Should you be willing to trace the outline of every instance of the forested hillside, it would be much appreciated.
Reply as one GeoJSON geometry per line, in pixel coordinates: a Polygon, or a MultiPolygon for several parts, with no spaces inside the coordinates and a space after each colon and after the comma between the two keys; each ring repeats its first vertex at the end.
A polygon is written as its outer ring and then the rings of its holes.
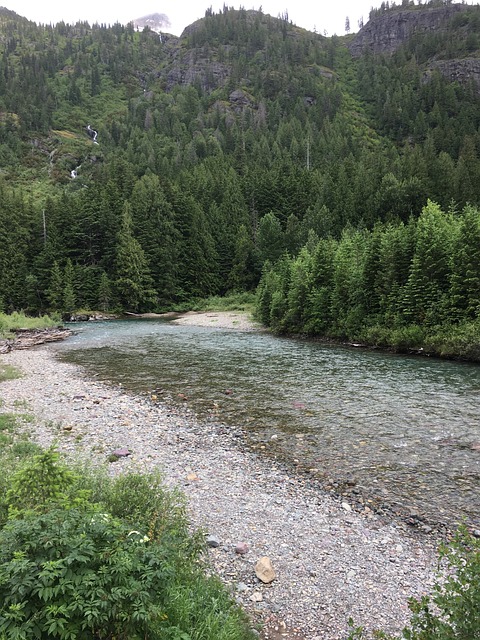
{"type": "Polygon", "coordinates": [[[276,19],[257,11],[225,9],[191,25],[180,38],[122,25],[37,25],[5,9],[0,9],[0,243],[0,306],[6,311],[22,308],[33,313],[55,309],[68,314],[77,309],[160,311],[201,296],[260,288],[259,314],[278,331],[303,332],[389,344],[422,346],[428,336],[468,330],[474,336],[480,303],[480,230],[479,41],[480,7],[436,1],[419,6],[405,0],[399,7],[383,3],[358,35],[330,38],[295,27],[285,15],[276,19]],[[413,30],[385,54],[368,47],[370,30],[386,19],[392,26],[399,11],[418,17],[436,11],[434,28],[413,30]]]}

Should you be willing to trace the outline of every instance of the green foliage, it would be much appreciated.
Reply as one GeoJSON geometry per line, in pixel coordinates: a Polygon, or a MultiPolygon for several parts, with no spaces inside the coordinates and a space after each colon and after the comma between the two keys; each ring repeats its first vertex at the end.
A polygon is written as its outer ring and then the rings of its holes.
{"type": "Polygon", "coordinates": [[[22,312],[14,312],[10,314],[0,313],[0,336],[9,336],[18,329],[41,329],[54,327],[58,322],[57,318],[45,315],[40,317],[31,317],[22,312]]]}
{"type": "Polygon", "coordinates": [[[119,298],[125,308],[138,311],[144,308],[145,304],[154,300],[155,292],[152,287],[153,284],[144,252],[138,241],[134,237],[132,233],[132,222],[129,202],[124,207],[121,225],[118,235],[118,240],[116,260],[116,279],[115,284],[119,298]]]}
{"type": "Polygon", "coordinates": [[[477,254],[478,209],[468,205],[462,213],[446,212],[429,200],[418,219],[403,223],[377,224],[372,231],[345,229],[340,240],[318,239],[312,249],[309,241],[294,259],[283,258],[272,265],[266,263],[257,292],[256,316],[265,324],[280,332],[303,333],[333,337],[389,348],[402,352],[417,351],[449,357],[458,357],[478,361],[480,356],[478,344],[479,281],[477,254]]]}
{"type": "Polygon", "coordinates": [[[164,602],[168,581],[172,579],[171,572],[161,548],[146,544],[143,536],[105,514],[89,511],[72,509],[67,511],[54,509],[45,514],[36,514],[8,523],[0,534],[0,632],[6,640],[22,637],[47,637],[71,639],[87,637],[108,638],[161,638],[160,632],[154,632],[154,625],[159,627],[165,615],[164,602]]]}
{"type": "Polygon", "coordinates": [[[469,534],[465,527],[460,527],[450,545],[441,547],[440,556],[446,563],[443,579],[437,582],[432,595],[423,597],[420,601],[411,600],[409,605],[413,614],[409,628],[404,630],[403,636],[408,640],[474,640],[480,637],[480,619],[478,613],[480,609],[480,541],[469,534]]]}
{"type": "Polygon", "coordinates": [[[176,491],[167,491],[163,485],[161,473],[141,474],[128,474],[115,479],[96,471],[89,474],[84,471],[77,478],[75,486],[76,493],[89,495],[92,502],[100,505],[100,509],[109,513],[134,528],[140,528],[148,532],[149,538],[160,543],[165,547],[182,554],[183,561],[196,555],[200,549],[198,536],[189,536],[189,526],[186,514],[184,495],[176,491]]]}
{"type": "Polygon", "coordinates": [[[11,479],[11,485],[5,497],[5,501],[11,518],[18,518],[31,512],[46,512],[55,505],[66,508],[87,506],[89,497],[88,491],[76,491],[74,496],[71,491],[76,479],[75,475],[65,466],[59,463],[59,454],[53,447],[36,455],[23,467],[16,472],[11,479]]]}
{"type": "Polygon", "coordinates": [[[127,474],[114,479],[98,471],[79,469],[74,472],[66,468],[55,451],[51,449],[35,456],[26,464],[6,465],[5,452],[1,455],[4,472],[0,485],[10,485],[6,502],[16,505],[0,532],[0,636],[6,640],[31,637],[120,639],[181,640],[252,640],[247,619],[218,580],[206,577],[201,556],[204,546],[202,533],[191,534],[183,495],[165,488],[158,474],[127,474]]]}
{"type": "Polygon", "coordinates": [[[212,296],[208,298],[190,301],[185,307],[180,306],[174,310],[180,311],[189,310],[206,312],[207,311],[236,311],[253,312],[256,298],[255,293],[249,292],[242,292],[240,293],[230,293],[223,296],[212,296]]]}
{"type": "Polygon", "coordinates": [[[3,363],[0,363],[0,383],[7,380],[13,380],[21,377],[22,375],[20,371],[16,368],[10,365],[7,365],[3,363]]]}
{"type": "Polygon", "coordinates": [[[445,60],[477,57],[479,8],[463,6],[441,29],[418,32],[393,55],[377,56],[368,51],[354,61],[341,37],[326,38],[298,28],[283,17],[273,18],[260,11],[233,10],[209,11],[194,31],[167,43],[150,31],[135,32],[130,25],[37,25],[5,10],[0,25],[0,35],[7,44],[0,65],[0,293],[2,310],[42,313],[48,308],[71,314],[75,307],[145,311],[166,310],[204,297],[254,290],[267,263],[274,264],[288,252],[295,291],[289,292],[282,273],[280,291],[262,285],[262,317],[278,329],[347,337],[373,326],[436,325],[476,318],[478,305],[477,214],[463,214],[455,231],[445,214],[433,215],[435,206],[446,212],[454,201],[460,210],[468,201],[474,210],[480,202],[479,114],[474,84],[454,82],[431,68],[445,60]],[[318,241],[337,242],[331,283],[315,284],[315,248],[318,241]],[[300,272],[311,268],[296,261],[305,244],[313,260],[311,278],[300,286],[300,272]],[[193,80],[178,84],[171,79],[197,59],[193,80]],[[87,122],[99,133],[96,141],[89,137],[87,122]],[[422,219],[413,239],[412,221],[422,219]]]}

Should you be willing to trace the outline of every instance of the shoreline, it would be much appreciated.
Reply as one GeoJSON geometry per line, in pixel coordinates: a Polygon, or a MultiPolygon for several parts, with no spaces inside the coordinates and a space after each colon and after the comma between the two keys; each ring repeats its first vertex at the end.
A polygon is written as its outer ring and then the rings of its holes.
{"type": "Polygon", "coordinates": [[[178,317],[172,320],[172,323],[187,326],[193,326],[208,327],[246,331],[260,331],[266,329],[251,319],[247,313],[240,311],[216,311],[202,312],[190,311],[179,315],[178,317]]]}
{"type": "MultiPolygon", "coordinates": [[[[69,458],[107,466],[111,474],[162,468],[166,486],[177,487],[187,496],[189,516],[194,527],[201,527],[218,541],[218,547],[209,549],[209,561],[224,582],[231,585],[236,598],[253,617],[267,622],[264,638],[274,638],[274,628],[287,629],[283,638],[335,640],[347,634],[347,621],[351,615],[356,625],[393,632],[401,629],[410,618],[406,600],[411,596],[419,597],[432,589],[437,560],[435,541],[430,538],[408,535],[394,522],[388,522],[372,513],[367,516],[354,512],[346,499],[342,502],[309,485],[304,477],[242,446],[242,434],[218,423],[199,421],[189,408],[177,408],[158,403],[153,398],[128,395],[119,387],[102,383],[87,375],[83,368],[57,360],[54,349],[48,346],[25,351],[13,351],[0,359],[22,370],[25,377],[0,384],[1,411],[14,411],[19,402],[25,402],[38,421],[28,426],[33,440],[46,447],[56,440],[59,450],[69,458]],[[270,585],[262,585],[255,576],[254,565],[261,556],[270,556],[278,578],[270,585]],[[116,448],[128,448],[132,454],[113,463],[108,463],[108,457],[116,448]],[[236,544],[248,544],[248,551],[244,556],[235,552],[236,544]]],[[[200,314],[188,314],[195,321],[200,314]]]]}

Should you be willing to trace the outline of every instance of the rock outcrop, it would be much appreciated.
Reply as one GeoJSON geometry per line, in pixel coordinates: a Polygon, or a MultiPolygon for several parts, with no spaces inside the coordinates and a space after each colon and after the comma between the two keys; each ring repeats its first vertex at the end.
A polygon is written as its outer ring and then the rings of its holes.
{"type": "Polygon", "coordinates": [[[375,54],[392,53],[405,43],[414,33],[424,33],[441,30],[456,13],[471,9],[471,5],[453,4],[439,7],[400,9],[396,11],[388,11],[371,19],[358,33],[349,46],[350,51],[353,57],[360,57],[365,50],[369,50],[375,54]]]}
{"type": "Polygon", "coordinates": [[[424,74],[423,78],[425,82],[429,81],[432,72],[439,71],[444,77],[453,82],[458,82],[461,84],[467,84],[472,81],[476,86],[480,93],[480,58],[465,58],[463,59],[441,60],[432,62],[427,70],[424,74]]]}

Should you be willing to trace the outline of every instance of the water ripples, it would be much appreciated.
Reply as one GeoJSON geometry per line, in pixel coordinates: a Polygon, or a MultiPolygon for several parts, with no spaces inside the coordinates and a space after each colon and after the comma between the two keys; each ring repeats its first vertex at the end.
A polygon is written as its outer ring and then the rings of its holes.
{"type": "Polygon", "coordinates": [[[266,451],[301,463],[303,468],[316,468],[323,477],[356,487],[363,495],[377,497],[403,513],[418,512],[427,519],[453,522],[465,517],[478,525],[480,510],[480,418],[478,409],[480,394],[480,366],[345,348],[322,343],[278,338],[267,334],[181,326],[159,321],[119,321],[80,326],[80,333],[60,347],[64,357],[85,366],[104,379],[118,382],[134,392],[155,391],[171,401],[185,401],[203,417],[212,417],[229,425],[247,429],[253,442],[263,443],[266,451]]]}

